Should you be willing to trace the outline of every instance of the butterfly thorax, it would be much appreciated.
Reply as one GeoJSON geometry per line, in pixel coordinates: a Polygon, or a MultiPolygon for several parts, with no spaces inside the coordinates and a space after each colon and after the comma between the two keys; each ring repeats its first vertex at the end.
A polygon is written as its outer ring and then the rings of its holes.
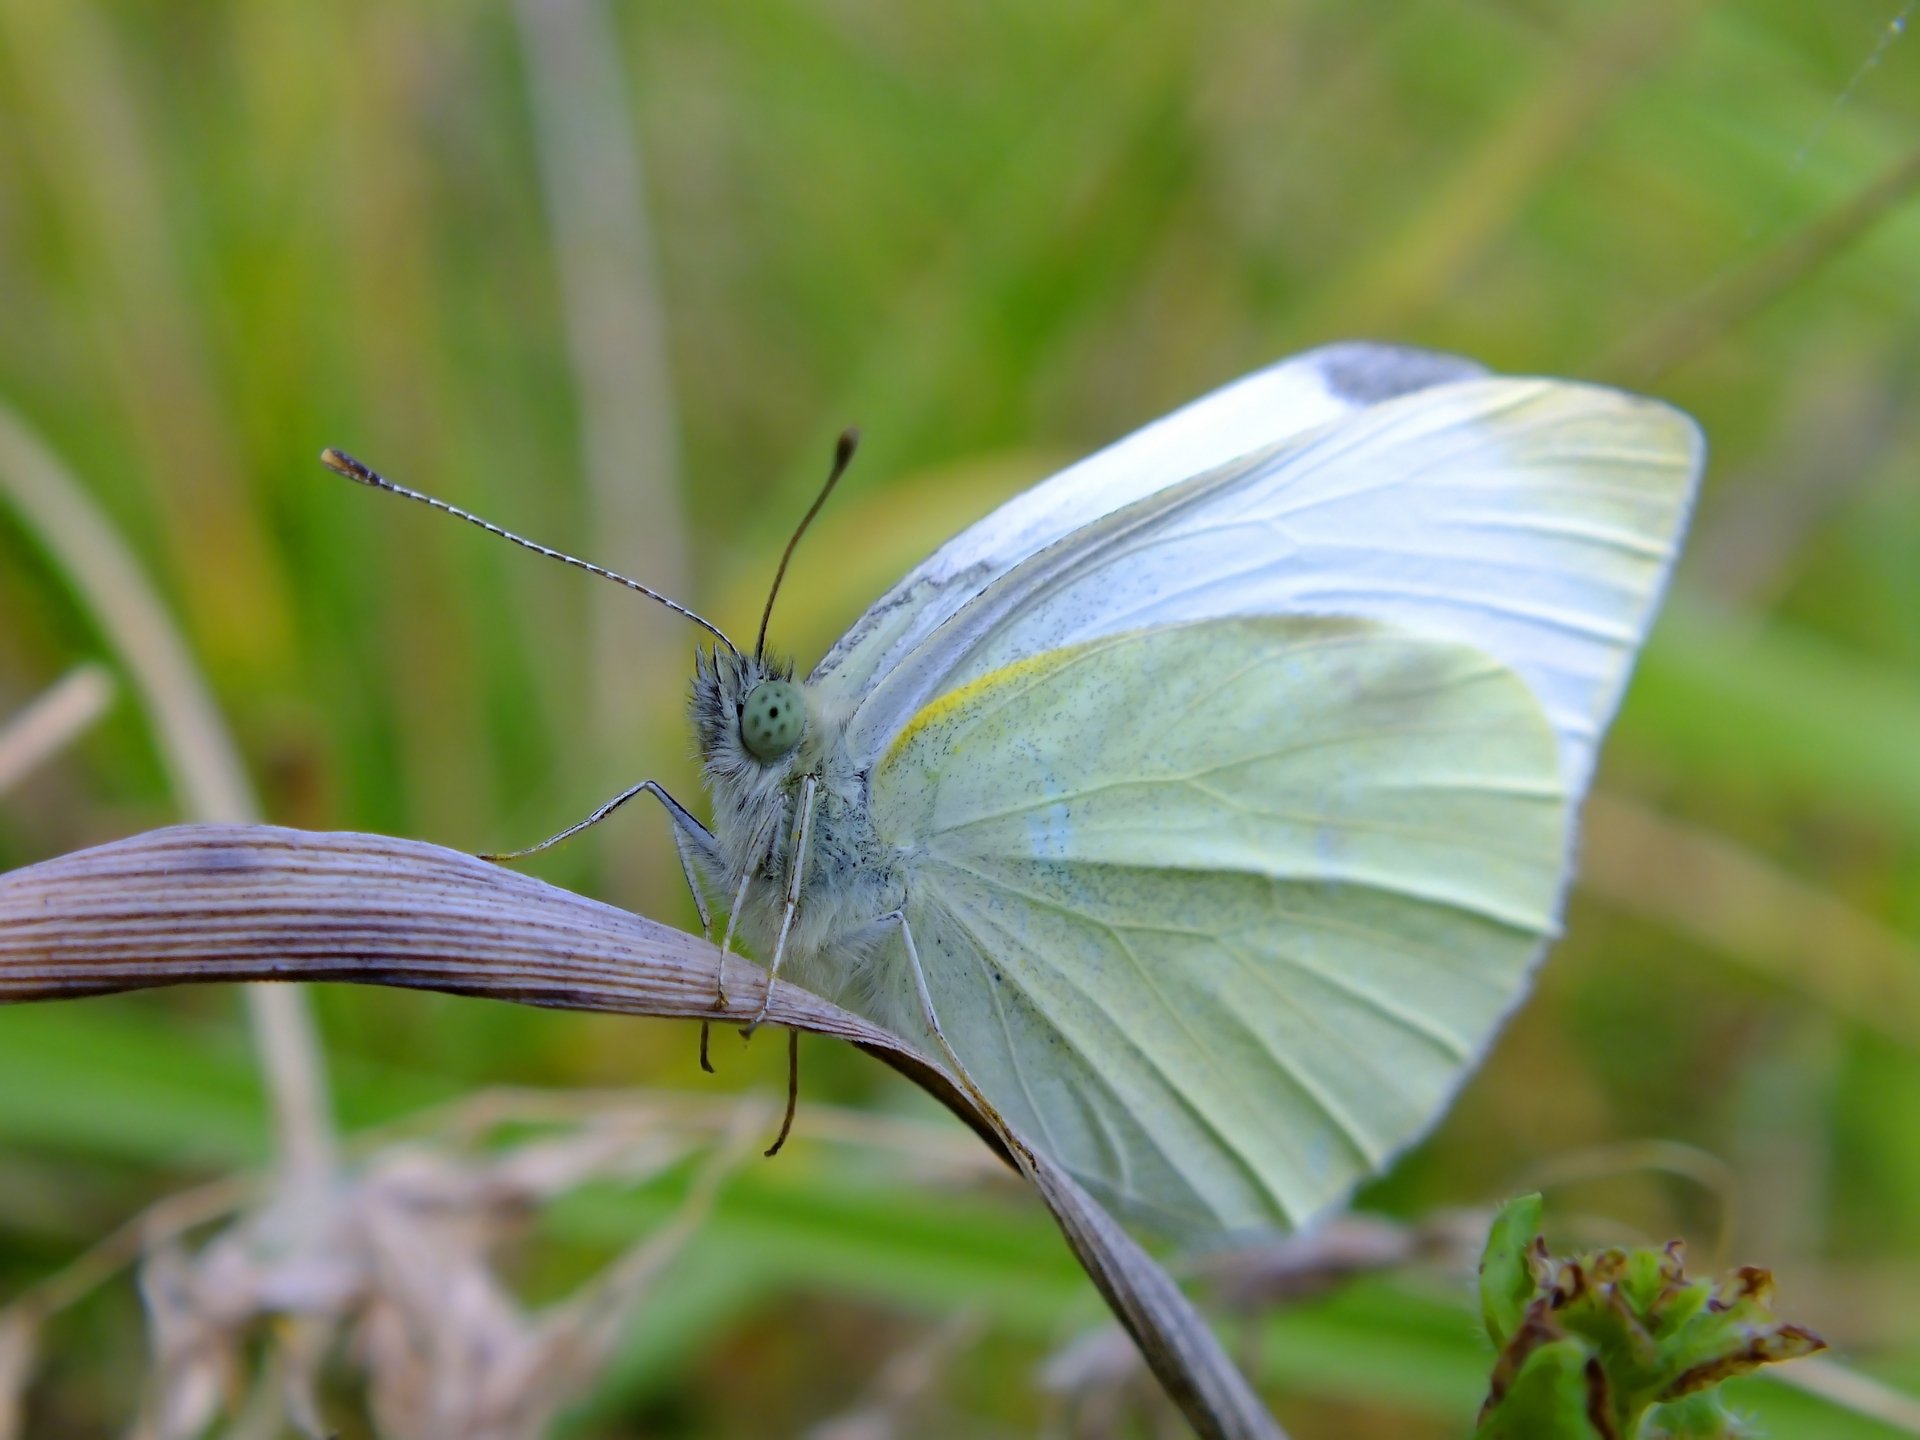
{"type": "Polygon", "coordinates": [[[813,808],[799,898],[785,950],[783,973],[835,996],[863,983],[864,963],[890,936],[878,919],[901,904],[902,894],[892,866],[871,825],[867,775],[850,757],[845,741],[845,716],[835,714],[809,686],[793,683],[791,664],[773,658],[708,651],[697,658],[691,701],[693,726],[711,804],[713,830],[727,873],[710,877],[727,905],[746,882],[736,930],[759,959],[769,959],[781,921],[796,857],[795,832],[806,781],[814,780],[813,808]],[[755,752],[744,731],[756,686],[784,682],[804,709],[804,725],[793,748],[773,758],[755,752]]]}

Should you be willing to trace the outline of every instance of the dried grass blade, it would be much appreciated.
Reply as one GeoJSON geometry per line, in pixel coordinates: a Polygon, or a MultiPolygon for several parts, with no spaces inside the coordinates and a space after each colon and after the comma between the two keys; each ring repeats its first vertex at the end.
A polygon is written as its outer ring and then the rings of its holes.
{"type": "MultiPolygon", "coordinates": [[[[736,1020],[757,1010],[767,987],[764,971],[735,956],[725,960],[732,1012],[714,1009],[716,949],[691,935],[459,853],[418,842],[359,834],[305,832],[264,826],[174,826],[0,875],[0,1003],[69,998],[191,982],[259,980],[344,981],[436,990],[551,1007],[685,1019],[736,1020]]],[[[848,1040],[899,1069],[953,1109],[1033,1182],[1086,1270],[1198,1433],[1212,1440],[1284,1440],[1283,1434],[1170,1277],[1060,1169],[993,1114],[973,1104],[949,1075],[903,1040],[788,983],[774,993],[768,1022],[848,1040]]]]}

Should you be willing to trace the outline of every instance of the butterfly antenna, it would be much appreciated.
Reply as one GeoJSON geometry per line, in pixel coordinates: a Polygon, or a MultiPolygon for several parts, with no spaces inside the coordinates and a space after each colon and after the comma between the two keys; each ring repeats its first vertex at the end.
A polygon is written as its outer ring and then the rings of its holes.
{"type": "Polygon", "coordinates": [[[690,609],[645,585],[605,568],[526,539],[463,509],[426,494],[390,481],[345,452],[329,447],[321,452],[321,463],[334,472],[356,482],[415,501],[475,525],[514,544],[617,583],[652,599],[709,631],[738,658],[739,652],[727,636],[717,627],[690,609]]]}
{"type": "Polygon", "coordinates": [[[824,485],[790,537],[780,561],[762,614],[754,653],[756,660],[764,656],[766,635],[774,603],[790,561],[799,542],[849,466],[860,440],[859,429],[851,427],[842,432],[837,441],[831,471],[824,485]]]}

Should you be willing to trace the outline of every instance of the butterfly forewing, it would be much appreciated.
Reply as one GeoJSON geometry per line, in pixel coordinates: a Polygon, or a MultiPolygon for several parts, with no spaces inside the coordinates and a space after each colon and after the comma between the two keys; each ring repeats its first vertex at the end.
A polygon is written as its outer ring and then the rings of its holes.
{"type": "Polygon", "coordinates": [[[1161,625],[1044,653],[979,677],[916,715],[873,773],[875,828],[903,856],[908,912],[943,1029],[989,1097],[1105,1200],[1158,1228],[1197,1239],[1225,1230],[1302,1223],[1431,1124],[1518,994],[1556,915],[1565,857],[1567,808],[1551,729],[1527,685],[1482,651],[1378,623],[1289,617],[1161,625]]]}
{"type": "Polygon", "coordinates": [[[1091,522],[1000,577],[877,681],[854,716],[848,739],[855,754],[880,754],[915,713],[939,695],[1032,655],[1152,624],[1231,616],[1309,614],[1377,619],[1482,648],[1520,674],[1549,712],[1570,789],[1581,790],[1676,551],[1701,459],[1698,433],[1687,418],[1663,405],[1597,387],[1537,380],[1470,380],[1409,393],[1148,496],[1091,522]]]}
{"type": "Polygon", "coordinates": [[[861,695],[944,622],[1014,566],[1100,517],[1189,477],[1360,411],[1391,397],[1484,374],[1483,367],[1466,358],[1406,347],[1344,341],[1292,356],[1184,406],[1023,493],[949,541],[890,590],[832,649],[810,677],[845,697],[861,695]]]}

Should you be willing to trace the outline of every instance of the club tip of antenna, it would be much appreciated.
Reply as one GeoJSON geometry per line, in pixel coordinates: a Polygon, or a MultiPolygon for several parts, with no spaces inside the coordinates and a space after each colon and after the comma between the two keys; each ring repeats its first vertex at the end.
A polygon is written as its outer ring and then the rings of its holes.
{"type": "Polygon", "coordinates": [[[364,483],[371,483],[371,472],[364,464],[345,452],[333,447],[325,447],[320,454],[320,463],[330,470],[347,478],[364,483]]]}
{"type": "Polygon", "coordinates": [[[857,426],[848,426],[838,437],[835,453],[836,466],[843,468],[849,463],[861,440],[861,432],[857,426]]]}

